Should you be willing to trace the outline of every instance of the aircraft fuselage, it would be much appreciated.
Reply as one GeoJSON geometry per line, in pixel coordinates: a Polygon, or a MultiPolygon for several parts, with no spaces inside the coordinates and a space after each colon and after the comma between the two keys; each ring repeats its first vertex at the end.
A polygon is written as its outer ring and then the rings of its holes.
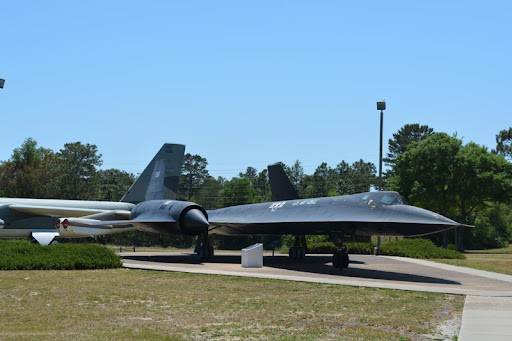
{"type": "Polygon", "coordinates": [[[207,211],[212,233],[224,235],[267,234],[327,234],[334,231],[350,235],[383,235],[416,236],[434,233],[453,228],[461,224],[430,211],[404,204],[403,200],[397,192],[369,192],[345,196],[291,200],[236,206],[207,211]]]}

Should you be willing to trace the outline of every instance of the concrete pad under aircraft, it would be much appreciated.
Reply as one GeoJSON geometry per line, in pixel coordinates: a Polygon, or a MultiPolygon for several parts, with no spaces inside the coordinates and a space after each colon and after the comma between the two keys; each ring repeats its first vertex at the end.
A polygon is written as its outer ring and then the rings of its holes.
{"type": "Polygon", "coordinates": [[[272,256],[266,253],[264,257],[264,268],[241,268],[241,252],[218,252],[218,256],[204,263],[187,253],[173,252],[126,252],[122,253],[124,267],[143,269],[237,276],[288,280],[321,283],[368,287],[432,292],[463,295],[486,296],[512,296],[512,276],[498,274],[426,261],[395,257],[360,255],[350,255],[351,260],[350,267],[342,270],[333,268],[331,264],[332,256],[322,255],[309,255],[301,261],[293,261],[286,255],[278,255],[272,256]]]}

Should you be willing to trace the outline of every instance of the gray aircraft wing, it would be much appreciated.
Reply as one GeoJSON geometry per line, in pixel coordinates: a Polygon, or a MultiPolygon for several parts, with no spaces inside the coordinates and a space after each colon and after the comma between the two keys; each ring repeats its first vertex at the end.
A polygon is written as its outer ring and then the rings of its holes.
{"type": "Polygon", "coordinates": [[[43,216],[57,217],[64,216],[77,217],[90,215],[107,212],[103,209],[96,209],[76,207],[62,207],[42,206],[38,205],[16,204],[11,205],[7,205],[9,209],[19,212],[28,214],[32,215],[43,216]]]}

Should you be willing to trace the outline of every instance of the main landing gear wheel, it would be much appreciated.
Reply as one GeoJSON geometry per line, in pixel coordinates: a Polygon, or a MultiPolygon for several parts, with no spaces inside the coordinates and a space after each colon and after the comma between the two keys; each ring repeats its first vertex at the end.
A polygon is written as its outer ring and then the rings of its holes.
{"type": "Polygon", "coordinates": [[[345,250],[341,250],[334,253],[332,260],[332,263],[334,268],[340,268],[338,269],[348,268],[350,260],[348,255],[345,250]]]}
{"type": "Polygon", "coordinates": [[[304,259],[306,254],[306,250],[304,247],[300,247],[292,246],[289,250],[289,255],[291,259],[295,260],[299,260],[304,259]]]}
{"type": "Polygon", "coordinates": [[[204,260],[213,258],[214,254],[214,250],[212,246],[207,244],[202,244],[204,245],[200,245],[197,254],[199,259],[202,261],[204,260]]]}
{"type": "Polygon", "coordinates": [[[195,251],[197,254],[198,258],[202,261],[213,258],[214,254],[214,250],[212,245],[209,242],[208,236],[208,232],[206,232],[202,235],[199,235],[198,238],[196,245],[195,251]]]}
{"type": "Polygon", "coordinates": [[[350,262],[346,247],[344,245],[344,235],[340,233],[333,233],[329,235],[330,240],[336,245],[337,251],[333,255],[332,259],[332,263],[333,267],[341,269],[348,268],[350,262]]]}
{"type": "Polygon", "coordinates": [[[295,237],[294,246],[290,247],[289,251],[289,255],[291,259],[296,260],[300,260],[304,259],[307,252],[307,248],[305,236],[303,235],[296,235],[295,237]]]}

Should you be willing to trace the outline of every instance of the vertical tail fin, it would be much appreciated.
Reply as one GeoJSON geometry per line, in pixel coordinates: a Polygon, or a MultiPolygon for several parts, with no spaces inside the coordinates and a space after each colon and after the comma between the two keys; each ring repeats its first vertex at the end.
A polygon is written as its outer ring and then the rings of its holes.
{"type": "Polygon", "coordinates": [[[176,199],[176,195],[181,174],[181,170],[185,149],[185,145],[167,143],[163,145],[156,155],[140,175],[121,200],[123,202],[130,202],[136,204],[146,200],[169,199],[176,199]]]}
{"type": "Polygon", "coordinates": [[[299,196],[295,188],[286,174],[281,164],[277,163],[267,166],[268,173],[272,195],[272,200],[275,201],[289,200],[298,199],[299,196]]]}
{"type": "MultiPolygon", "coordinates": [[[[150,182],[145,195],[145,201],[152,200],[157,200],[164,199],[164,197],[165,161],[164,159],[159,159],[155,164],[152,174],[150,182]]],[[[167,198],[170,199],[175,199],[173,198],[167,198]]]]}

